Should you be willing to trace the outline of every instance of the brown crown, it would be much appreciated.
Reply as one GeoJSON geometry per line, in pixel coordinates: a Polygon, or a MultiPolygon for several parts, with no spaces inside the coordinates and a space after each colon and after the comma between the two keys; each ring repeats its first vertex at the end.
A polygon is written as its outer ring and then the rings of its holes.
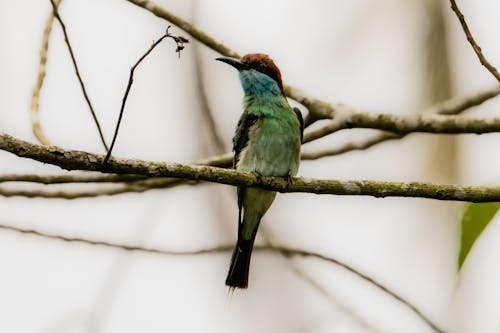
{"type": "Polygon", "coordinates": [[[256,54],[247,54],[241,58],[241,62],[249,67],[265,74],[269,76],[274,79],[277,83],[283,95],[284,95],[284,90],[280,71],[272,59],[266,54],[254,53],[256,54]]]}

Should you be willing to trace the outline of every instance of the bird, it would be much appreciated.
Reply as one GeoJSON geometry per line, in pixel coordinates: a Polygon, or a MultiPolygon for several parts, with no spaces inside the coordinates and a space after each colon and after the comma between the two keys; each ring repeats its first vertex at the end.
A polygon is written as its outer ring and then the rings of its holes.
{"type": "MultiPolygon", "coordinates": [[[[274,62],[267,54],[255,53],[245,55],[241,59],[229,57],[220,57],[215,59],[238,69],[240,82],[244,93],[243,102],[243,111],[238,122],[235,134],[233,138],[233,168],[239,171],[250,172],[258,176],[271,176],[284,177],[289,181],[297,174],[300,160],[300,152],[303,136],[303,119],[299,109],[291,107],[286,98],[280,71],[274,62]]],[[[237,190],[238,216],[238,234],[236,246],[233,252],[229,270],[225,283],[232,291],[236,288],[247,288],[251,255],[257,231],[261,220],[275,199],[276,192],[257,188],[249,188],[238,185],[237,190]]]]}

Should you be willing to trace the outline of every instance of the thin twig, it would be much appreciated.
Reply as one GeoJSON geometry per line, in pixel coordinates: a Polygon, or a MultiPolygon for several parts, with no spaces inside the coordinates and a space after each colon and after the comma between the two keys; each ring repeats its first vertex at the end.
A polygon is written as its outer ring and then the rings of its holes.
{"type": "Polygon", "coordinates": [[[57,184],[80,183],[107,183],[130,182],[147,179],[143,176],[133,175],[119,175],[111,174],[111,175],[99,173],[83,173],[81,174],[57,174],[53,175],[33,174],[4,174],[0,175],[0,183],[9,182],[29,182],[43,184],[57,184]]]}
{"type": "Polygon", "coordinates": [[[362,128],[378,129],[402,135],[412,133],[455,134],[480,134],[500,132],[500,117],[488,118],[480,118],[456,115],[422,114],[403,115],[345,110],[338,108],[332,116],[333,120],[328,121],[326,125],[308,132],[304,134],[304,143],[315,140],[343,129],[362,128]]]}
{"type": "Polygon", "coordinates": [[[225,144],[219,133],[215,119],[211,108],[209,104],[205,87],[203,83],[203,75],[201,51],[199,46],[196,42],[193,46],[194,60],[197,86],[199,93],[201,105],[201,114],[203,119],[203,123],[207,125],[210,133],[211,140],[216,149],[217,153],[221,153],[226,151],[225,144]]]}
{"type": "Polygon", "coordinates": [[[478,92],[465,97],[453,98],[435,104],[420,112],[422,113],[434,114],[447,115],[456,115],[468,110],[473,107],[478,106],[491,99],[500,95],[500,86],[497,86],[478,92]]]}
{"type": "Polygon", "coordinates": [[[127,1],[148,11],[159,17],[164,19],[174,25],[183,30],[194,38],[210,48],[215,50],[221,54],[226,56],[238,58],[240,57],[238,53],[225,46],[189,22],[151,1],[139,0],[127,0],[127,1]]]}
{"type": "MultiPolygon", "coordinates": [[[[295,258],[280,251],[280,254],[286,261],[292,272],[313,288],[326,299],[337,307],[345,314],[350,317],[360,325],[372,332],[376,332],[375,328],[370,326],[367,321],[363,319],[360,315],[353,311],[333,296],[325,286],[320,283],[306,270],[303,267],[295,258]]],[[[269,221],[260,221],[264,225],[260,230],[261,235],[263,235],[266,245],[272,248],[279,246],[279,242],[275,240],[275,237],[271,231],[267,228],[265,226],[269,225],[269,221]]]]}
{"type": "Polygon", "coordinates": [[[433,321],[428,318],[415,306],[401,296],[392,291],[379,282],[373,278],[359,271],[351,266],[340,261],[334,258],[328,257],[321,254],[310,252],[309,251],[292,249],[281,247],[274,247],[274,249],[288,255],[312,257],[335,264],[358,276],[359,277],[364,280],[375,286],[395,299],[409,307],[414,313],[428,324],[434,331],[443,333],[444,331],[436,325],[433,321]]]}
{"type": "MultiPolygon", "coordinates": [[[[52,145],[42,129],[39,112],[40,102],[40,95],[46,74],[46,68],[50,36],[54,19],[54,14],[52,10],[47,18],[42,36],[42,45],[40,51],[40,57],[37,77],[33,88],[30,106],[30,111],[32,126],[32,130],[34,135],[41,144],[48,145],[52,145]]],[[[58,0],[55,3],[58,7],[62,1],[58,0]]]]}
{"type": "MultiPolygon", "coordinates": [[[[129,193],[142,193],[151,190],[169,188],[182,185],[196,185],[200,183],[196,181],[187,181],[182,179],[172,178],[163,178],[159,177],[149,178],[144,176],[127,174],[114,174],[87,173],[83,174],[69,174],[49,175],[27,174],[8,174],[0,175],[0,183],[15,182],[29,182],[49,185],[60,184],[83,183],[111,183],[117,186],[97,186],[91,189],[85,190],[70,190],[12,189],[0,187],[0,196],[7,197],[17,197],[53,199],[65,199],[69,200],[102,196],[111,196],[129,193]]],[[[209,165],[223,167],[229,167],[232,162],[232,155],[229,154],[196,161],[192,164],[205,165],[209,165]]]]}
{"type": "Polygon", "coordinates": [[[465,18],[454,0],[450,0],[452,10],[453,10],[457,17],[460,23],[469,43],[472,47],[482,65],[500,82],[500,74],[496,68],[487,60],[482,52],[481,47],[478,45],[473,37],[471,32],[465,20],[465,18]]]}
{"type": "Polygon", "coordinates": [[[53,13],[60,25],[63,33],[65,42],[67,46],[75,71],[77,77],[85,99],[97,128],[101,141],[106,151],[109,149],[107,145],[99,122],[91,102],[89,97],[79,70],[73,50],[68,35],[65,24],[59,14],[57,6],[54,1],[55,0],[50,0],[53,8],[53,13]]]}
{"type": "MultiPolygon", "coordinates": [[[[47,239],[62,241],[70,243],[80,243],[90,245],[107,247],[121,250],[141,252],[161,255],[174,256],[189,256],[210,254],[226,253],[233,250],[233,245],[224,245],[206,249],[187,251],[172,251],[148,247],[110,242],[83,238],[52,234],[33,229],[23,228],[15,226],[0,224],[0,229],[13,232],[40,237],[47,239]]],[[[424,321],[436,332],[442,333],[445,332],[441,329],[427,317],[414,305],[404,298],[371,277],[361,272],[355,268],[337,259],[333,258],[317,253],[276,245],[271,246],[267,245],[255,245],[255,251],[278,252],[285,256],[290,256],[311,257],[334,264],[354,274],[406,306],[420,318],[424,321]]]]}
{"type": "Polygon", "coordinates": [[[194,185],[199,183],[195,181],[188,181],[172,178],[153,178],[145,180],[132,182],[119,183],[109,186],[97,186],[88,190],[62,190],[28,189],[11,189],[0,186],[0,196],[5,197],[19,197],[32,198],[55,199],[63,199],[68,200],[90,198],[101,196],[111,196],[128,193],[141,193],[156,189],[163,189],[181,185],[194,185]]]}
{"type": "Polygon", "coordinates": [[[110,148],[107,149],[107,153],[105,158],[103,164],[107,163],[112,153],[113,148],[115,144],[123,115],[127,99],[134,80],[134,74],[135,70],[138,66],[153,50],[157,46],[166,38],[170,38],[174,40],[177,46],[176,51],[180,57],[180,53],[184,47],[183,44],[189,41],[183,37],[171,35],[169,32],[170,26],[168,26],[164,35],[161,36],[158,40],[153,43],[147,51],[143,54],[131,68],[128,83],[123,97],[119,115],[110,148]]]}
{"type": "Polygon", "coordinates": [[[399,140],[405,136],[387,132],[381,132],[363,141],[359,142],[349,142],[339,147],[329,148],[313,151],[303,151],[301,155],[301,160],[314,160],[322,158],[327,157],[335,156],[354,151],[365,150],[382,143],[392,140],[399,140]]]}

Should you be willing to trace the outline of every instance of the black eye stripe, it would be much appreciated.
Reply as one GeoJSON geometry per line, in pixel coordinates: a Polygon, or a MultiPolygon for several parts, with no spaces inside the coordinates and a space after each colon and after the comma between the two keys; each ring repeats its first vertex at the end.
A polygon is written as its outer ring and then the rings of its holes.
{"type": "Polygon", "coordinates": [[[254,69],[256,70],[267,75],[272,78],[277,82],[278,82],[278,78],[276,72],[274,71],[270,68],[266,66],[259,66],[254,69]]]}

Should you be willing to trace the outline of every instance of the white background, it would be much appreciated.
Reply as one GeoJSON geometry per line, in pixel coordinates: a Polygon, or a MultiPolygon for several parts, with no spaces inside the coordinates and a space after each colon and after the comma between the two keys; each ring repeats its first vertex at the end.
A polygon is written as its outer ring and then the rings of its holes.
{"type": "MultiPolygon", "coordinates": [[[[286,259],[278,254],[257,252],[253,255],[249,289],[229,296],[224,281],[231,253],[178,257],[126,252],[103,247],[55,241],[0,230],[0,332],[431,332],[430,328],[403,305],[352,274],[334,265],[309,258],[286,259]],[[321,286],[321,292],[296,273],[297,269],[321,286]]],[[[425,30],[429,20],[424,10],[427,1],[402,0],[308,1],[156,1],[189,21],[240,53],[268,52],[280,66],[284,81],[328,102],[340,102],[365,110],[399,113],[415,113],[423,106],[422,95],[427,82],[422,63],[425,30]]],[[[499,332],[499,221],[494,221],[473,249],[459,277],[456,272],[462,204],[419,199],[347,197],[290,194],[278,196],[258,232],[280,244],[320,253],[342,260],[400,294],[448,332],[499,332]]],[[[207,184],[144,193],[76,200],[0,198],[0,223],[64,235],[176,250],[195,250],[235,242],[237,213],[234,189],[223,185],[207,184]]],[[[213,154],[208,128],[201,115],[202,107],[195,69],[194,42],[187,45],[179,60],[172,41],[166,41],[138,68],[114,155],[160,161],[189,162],[213,154]]],[[[110,142],[131,65],[164,31],[168,23],[123,0],[64,0],[61,8],[83,77],[106,136],[110,142]]],[[[453,182],[467,184],[499,184],[498,134],[457,136],[455,159],[442,162],[439,157],[448,153],[434,149],[443,137],[418,134],[365,151],[302,163],[299,175],[322,178],[453,182]]],[[[36,75],[43,26],[50,9],[49,0],[1,1],[0,9],[0,131],[34,142],[29,117],[30,98],[36,75]]],[[[103,153],[98,136],[78,85],[59,26],[55,23],[50,42],[47,76],[41,97],[41,123],[49,139],[60,147],[103,153]]],[[[213,60],[218,54],[197,44],[201,60],[203,85],[220,134],[228,148],[241,110],[241,90],[235,70],[213,60]]],[[[495,81],[475,57],[447,3],[443,0],[454,95],[462,96],[494,86],[495,81]]],[[[488,60],[500,67],[500,46],[498,42],[500,4],[497,0],[467,1],[459,3],[488,60]]],[[[55,173],[58,169],[0,152],[0,173],[55,173]]],[[[307,149],[340,144],[372,134],[370,130],[351,130],[310,145],[307,149]]],[[[500,102],[492,100],[472,113],[476,115],[496,115],[500,102]]],[[[188,36],[175,27],[172,32],[188,36]]]]}

